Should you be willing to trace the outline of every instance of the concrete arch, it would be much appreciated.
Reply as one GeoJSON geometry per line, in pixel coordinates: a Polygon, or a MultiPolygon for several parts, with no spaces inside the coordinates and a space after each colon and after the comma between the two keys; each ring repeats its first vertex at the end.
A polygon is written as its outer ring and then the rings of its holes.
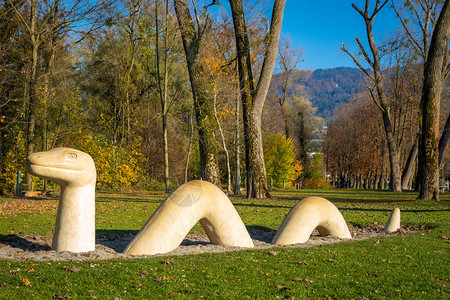
{"type": "Polygon", "coordinates": [[[351,235],[349,231],[346,223],[342,215],[334,204],[324,198],[318,197],[309,197],[304,199],[294,206],[286,216],[272,241],[272,244],[284,245],[300,243],[306,242],[309,238],[314,229],[318,229],[320,235],[329,235],[340,238],[346,239],[350,239],[351,235]]]}
{"type": "Polygon", "coordinates": [[[228,197],[217,187],[211,183],[199,180],[195,180],[187,183],[181,186],[165,199],[136,236],[125,249],[124,253],[131,255],[150,255],[169,252],[177,248],[181,243],[192,227],[199,221],[207,234],[211,243],[226,246],[246,247],[250,248],[254,246],[249,234],[237,212],[228,197]]]}

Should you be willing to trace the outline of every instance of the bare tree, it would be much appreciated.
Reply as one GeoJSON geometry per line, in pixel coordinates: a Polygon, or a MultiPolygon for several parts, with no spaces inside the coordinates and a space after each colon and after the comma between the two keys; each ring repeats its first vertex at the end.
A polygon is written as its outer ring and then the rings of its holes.
{"type": "Polygon", "coordinates": [[[159,9],[158,0],[155,1],[155,42],[157,83],[161,107],[162,126],[163,138],[163,149],[164,171],[164,180],[166,193],[170,193],[169,162],[168,133],[168,116],[170,107],[173,102],[170,102],[168,98],[169,70],[169,64],[168,60],[169,50],[168,42],[169,36],[169,26],[168,22],[169,18],[169,5],[168,0],[165,0],[163,26],[164,26],[162,35],[163,43],[163,56],[162,60],[163,68],[163,80],[161,80],[161,59],[159,42],[160,38],[160,22],[158,14],[159,9]]]}
{"type": "MultiPolygon", "coordinates": [[[[392,0],[392,7],[401,23],[406,39],[414,50],[417,56],[421,58],[422,68],[428,58],[431,36],[438,19],[440,9],[441,9],[444,1],[431,0],[400,1],[400,5],[396,5],[396,1],[392,0]]],[[[421,101],[418,119],[418,134],[410,151],[408,159],[402,174],[402,187],[406,186],[412,173],[413,165],[416,160],[420,147],[419,142],[421,138],[422,119],[420,115],[423,110],[423,104],[421,101]]],[[[419,156],[418,171],[416,182],[416,190],[420,190],[420,185],[422,181],[420,177],[423,173],[422,169],[424,164],[419,156]]]]}
{"type": "Polygon", "coordinates": [[[174,0],[174,5],[183,42],[194,103],[195,114],[198,128],[200,156],[202,179],[209,181],[217,185],[220,183],[219,168],[217,161],[217,147],[214,135],[217,125],[214,116],[213,107],[213,103],[210,98],[205,78],[203,78],[204,72],[199,56],[199,52],[204,34],[209,25],[209,19],[206,13],[202,21],[196,8],[194,8],[196,23],[193,20],[186,0],[174,0]]]}
{"type": "Polygon", "coordinates": [[[311,72],[300,72],[298,69],[298,64],[302,59],[303,50],[300,48],[292,48],[291,41],[287,36],[282,36],[280,42],[278,53],[278,61],[277,68],[278,74],[273,76],[271,87],[280,106],[285,128],[285,134],[288,138],[292,138],[289,126],[288,114],[290,109],[288,108],[292,105],[289,98],[289,92],[295,84],[305,80],[310,76],[311,72]]]}
{"type": "Polygon", "coordinates": [[[449,53],[448,49],[450,30],[450,14],[449,1],[447,0],[442,9],[435,27],[431,41],[427,58],[424,69],[424,78],[421,101],[422,113],[422,135],[419,150],[419,162],[423,162],[423,168],[420,169],[421,173],[419,177],[421,181],[418,199],[439,199],[439,168],[438,164],[439,152],[438,142],[439,138],[439,121],[440,99],[445,82],[444,78],[449,64],[449,53]]]}
{"type": "Polygon", "coordinates": [[[263,64],[259,80],[255,89],[253,79],[249,40],[247,28],[243,9],[242,0],[230,0],[235,33],[240,87],[241,91],[241,98],[243,109],[246,161],[247,185],[247,198],[262,198],[270,196],[266,179],[266,171],[264,162],[261,127],[261,118],[264,105],[275,65],[285,4],[286,0],[275,0],[273,7],[270,29],[268,36],[268,41],[263,64]]]}
{"type": "Polygon", "coordinates": [[[357,36],[356,41],[366,61],[370,66],[373,72],[370,72],[362,66],[357,57],[351,53],[342,44],[342,50],[350,56],[354,62],[367,76],[373,82],[373,87],[369,87],[370,94],[372,99],[380,110],[382,114],[383,121],[388,148],[391,173],[391,189],[396,192],[401,192],[401,181],[400,160],[398,147],[395,139],[392,120],[390,114],[390,108],[387,101],[382,81],[381,62],[380,54],[373,35],[373,23],[374,19],[381,9],[387,4],[388,0],[384,1],[382,5],[379,0],[377,0],[372,13],[370,11],[369,5],[370,0],[366,0],[364,11],[359,8],[353,3],[352,6],[363,18],[365,22],[368,42],[372,56],[371,58],[359,39],[357,36]]]}

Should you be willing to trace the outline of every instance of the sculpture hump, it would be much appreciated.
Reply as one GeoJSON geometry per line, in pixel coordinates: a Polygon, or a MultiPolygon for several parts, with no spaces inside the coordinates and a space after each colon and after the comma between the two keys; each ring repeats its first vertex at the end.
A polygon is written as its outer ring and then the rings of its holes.
{"type": "Polygon", "coordinates": [[[350,239],[351,235],[349,231],[346,223],[342,215],[334,204],[324,198],[318,197],[310,197],[304,199],[294,206],[286,216],[272,241],[272,244],[284,245],[300,243],[306,242],[316,227],[321,235],[329,235],[340,238],[346,239],[350,239]]]}
{"type": "Polygon", "coordinates": [[[187,183],[181,186],[165,199],[145,224],[141,230],[126,248],[123,253],[134,255],[151,255],[170,252],[179,246],[192,227],[198,222],[200,222],[212,243],[225,246],[248,247],[254,247],[252,240],[237,212],[228,197],[217,187],[211,183],[199,180],[195,180],[187,183]]]}

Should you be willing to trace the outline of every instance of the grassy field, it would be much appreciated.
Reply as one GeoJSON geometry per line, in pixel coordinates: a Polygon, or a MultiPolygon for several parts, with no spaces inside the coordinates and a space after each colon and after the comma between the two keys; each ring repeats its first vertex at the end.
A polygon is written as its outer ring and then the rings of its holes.
{"type": "MultiPolygon", "coordinates": [[[[402,226],[425,225],[431,229],[406,236],[395,236],[329,245],[311,248],[280,248],[222,253],[118,260],[76,262],[48,261],[41,262],[0,260],[0,299],[37,299],[91,298],[104,299],[203,298],[227,298],[350,299],[450,299],[450,194],[442,195],[439,202],[413,200],[418,195],[414,193],[396,194],[384,191],[322,190],[307,190],[295,191],[274,191],[275,200],[251,200],[231,197],[232,201],[248,229],[256,228],[277,229],[289,209],[304,197],[316,195],[329,199],[339,208],[348,223],[355,226],[382,225],[386,222],[392,209],[398,206],[402,212],[402,226]]],[[[117,194],[97,193],[96,216],[97,236],[113,235],[125,232],[137,232],[165,197],[161,192],[134,192],[117,194]]],[[[35,234],[51,237],[56,213],[57,200],[22,200],[0,197],[0,240],[22,233],[35,234]]],[[[191,232],[203,232],[201,226],[196,225],[191,232]]]]}

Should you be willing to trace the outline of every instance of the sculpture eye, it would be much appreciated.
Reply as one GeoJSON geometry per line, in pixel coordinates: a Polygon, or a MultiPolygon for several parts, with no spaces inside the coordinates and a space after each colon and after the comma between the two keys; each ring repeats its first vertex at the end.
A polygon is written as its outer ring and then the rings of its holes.
{"type": "Polygon", "coordinates": [[[68,153],[67,156],[69,158],[77,158],[77,154],[73,153],[68,153]]]}

